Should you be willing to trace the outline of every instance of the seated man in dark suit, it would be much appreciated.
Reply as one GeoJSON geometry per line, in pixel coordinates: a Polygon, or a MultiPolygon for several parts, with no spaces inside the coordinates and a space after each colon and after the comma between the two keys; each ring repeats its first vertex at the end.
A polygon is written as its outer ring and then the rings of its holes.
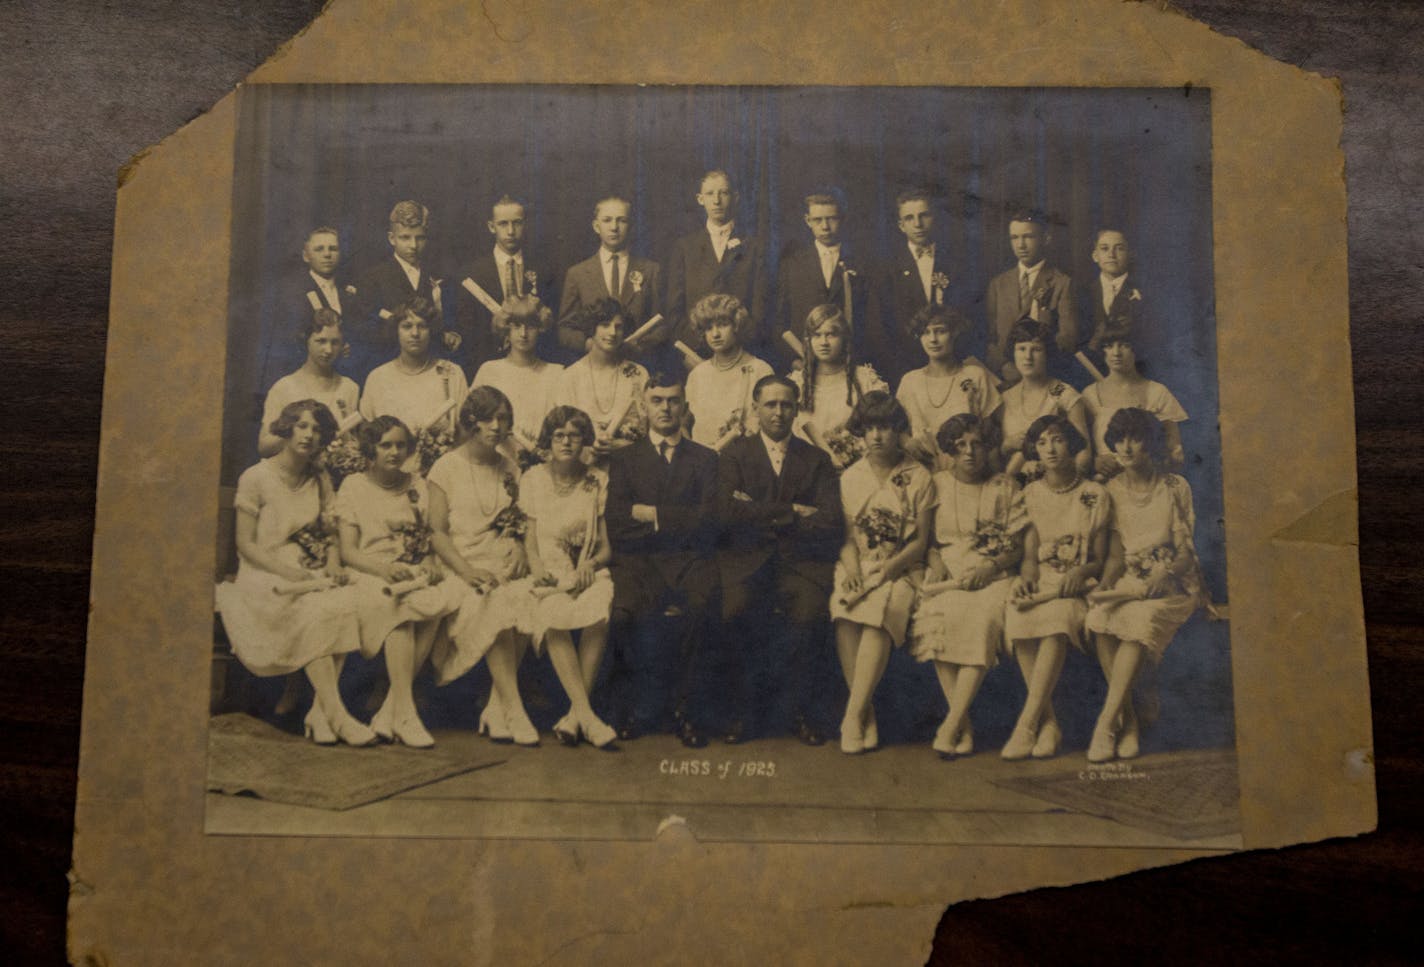
{"type": "Polygon", "coordinates": [[[652,691],[661,696],[653,669],[666,665],[666,657],[649,648],[649,637],[668,610],[678,611],[677,674],[673,706],[674,724],[684,745],[701,748],[707,741],[696,720],[702,711],[702,649],[718,585],[714,553],[718,529],[716,510],[717,456],[713,451],[688,439],[682,430],[686,404],[681,368],[653,374],[643,391],[650,429],[646,437],[612,453],[605,518],[613,555],[610,568],[615,588],[610,620],[610,639],[613,649],[609,683],[615,726],[624,740],[634,737],[637,721],[634,700],[652,691]]]}
{"type": "Polygon", "coordinates": [[[844,208],[836,192],[808,194],[804,219],[812,235],[812,245],[789,251],[781,260],[777,278],[777,340],[783,361],[792,359],[791,352],[781,340],[781,333],[790,332],[800,338],[809,313],[818,306],[829,303],[839,305],[848,317],[855,340],[853,351],[856,359],[864,359],[866,347],[862,338],[868,301],[868,279],[851,259],[849,250],[840,237],[844,208]],[[851,298],[845,297],[848,281],[851,298]]]}
{"type": "Polygon", "coordinates": [[[904,373],[916,367],[920,361],[919,347],[910,333],[910,323],[917,312],[931,306],[940,307],[956,305],[950,293],[949,257],[944,245],[937,243],[933,235],[934,215],[930,193],[922,189],[912,189],[897,195],[897,226],[906,238],[906,244],[896,246],[892,257],[882,263],[876,274],[871,310],[871,318],[866,327],[865,340],[870,362],[892,387],[897,386],[904,373]]]}
{"type": "MultiPolygon", "coordinates": [[[[361,299],[362,317],[350,333],[354,353],[358,351],[365,357],[367,344],[372,347],[376,356],[383,356],[385,348],[380,339],[384,321],[397,307],[419,295],[433,305],[443,324],[444,315],[442,283],[428,268],[425,252],[428,240],[429,210],[418,202],[408,200],[397,203],[390,212],[387,238],[392,250],[391,256],[368,268],[358,284],[361,299]]],[[[458,333],[446,327],[443,336],[443,347],[449,354],[458,350],[461,340],[458,333]]],[[[385,358],[374,358],[362,371],[366,372],[385,358]]]]}
{"type": "Polygon", "coordinates": [[[705,227],[676,241],[666,262],[667,282],[666,311],[676,337],[696,350],[701,338],[690,322],[690,311],[704,296],[715,293],[735,296],[748,311],[753,329],[748,348],[756,355],[763,355],[768,337],[766,322],[769,282],[765,247],[761,240],[738,233],[733,217],[737,196],[729,176],[721,169],[706,172],[701,180],[696,199],[707,215],[705,227]]]}
{"type": "MultiPolygon", "coordinates": [[[[503,334],[495,327],[493,313],[470,288],[475,286],[500,307],[510,298],[532,296],[552,309],[557,303],[553,273],[528,253],[525,240],[526,208],[522,202],[506,195],[495,202],[487,225],[495,241],[492,251],[475,259],[466,276],[450,287],[453,292],[455,327],[463,339],[461,360],[471,374],[476,372],[481,364],[500,355],[503,348],[503,334]]],[[[540,339],[537,355],[552,362],[558,354],[557,336],[548,328],[540,339]]]]}
{"type": "MultiPolygon", "coordinates": [[[[601,243],[595,255],[570,267],[565,276],[558,315],[559,338],[565,349],[579,357],[587,350],[586,339],[569,323],[583,308],[604,298],[614,298],[623,305],[631,336],[650,319],[662,313],[661,290],[661,267],[657,262],[631,254],[628,249],[631,232],[631,204],[621,197],[609,197],[597,202],[592,226],[601,243]]],[[[652,332],[635,341],[630,339],[625,342],[625,354],[652,371],[662,370],[672,361],[668,353],[670,328],[665,320],[652,332]]]]}
{"type": "Polygon", "coordinates": [[[986,294],[986,312],[988,320],[986,359],[990,373],[1012,383],[1020,379],[1007,339],[1017,320],[1027,316],[1054,329],[1059,357],[1050,360],[1050,368],[1057,375],[1066,375],[1064,358],[1076,351],[1079,335],[1071,276],[1048,263],[1047,256],[1052,240],[1047,218],[1042,212],[1021,209],[1010,215],[1009,239],[1017,264],[992,279],[986,294]]]}
{"type": "Polygon", "coordinates": [[[1087,285],[1087,304],[1084,318],[1092,320],[1092,334],[1089,344],[1095,351],[1101,349],[1103,335],[1109,328],[1136,330],[1141,322],[1143,300],[1136,275],[1131,272],[1132,261],[1131,252],[1124,233],[1116,229],[1100,229],[1097,234],[1091,258],[1100,271],[1087,285]]]}
{"type": "Polygon", "coordinates": [[[739,703],[725,738],[734,743],[756,732],[753,716],[767,704],[761,698],[776,693],[778,681],[790,692],[794,731],[805,744],[820,745],[825,738],[814,703],[823,696],[817,653],[830,654],[825,645],[829,629],[828,602],[832,589],[834,564],[844,540],[844,523],[836,474],[826,453],[791,434],[797,407],[797,387],[785,377],[770,374],[756,382],[753,395],[760,425],[759,435],[739,437],[721,450],[718,469],[718,506],[723,518],[724,540],[717,556],[723,591],[722,617],[728,626],[725,638],[738,679],[731,690],[739,703]],[[789,661],[771,660],[770,650],[780,631],[789,661]],[[778,606],[784,614],[784,627],[768,626],[768,617],[778,606]]]}

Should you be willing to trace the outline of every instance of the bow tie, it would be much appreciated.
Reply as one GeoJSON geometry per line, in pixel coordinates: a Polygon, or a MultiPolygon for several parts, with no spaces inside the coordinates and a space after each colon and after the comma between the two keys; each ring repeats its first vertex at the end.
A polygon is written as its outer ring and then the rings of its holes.
{"type": "Polygon", "coordinates": [[[914,252],[914,256],[916,260],[933,254],[933,246],[924,246],[922,247],[915,247],[914,252]]]}

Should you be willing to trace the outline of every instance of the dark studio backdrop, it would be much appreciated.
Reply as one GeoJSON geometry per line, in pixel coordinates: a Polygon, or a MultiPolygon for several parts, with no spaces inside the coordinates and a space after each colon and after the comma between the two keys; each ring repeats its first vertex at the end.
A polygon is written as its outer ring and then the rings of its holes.
{"type": "MultiPolygon", "coordinates": [[[[983,294],[991,277],[1013,265],[1005,219],[1020,205],[1044,209],[1054,222],[1051,261],[1072,274],[1080,293],[1098,271],[1089,257],[1099,226],[1125,230],[1134,253],[1134,279],[1151,306],[1139,353],[1145,373],[1170,387],[1192,418],[1181,427],[1198,517],[1197,541],[1214,601],[1226,601],[1213,312],[1209,92],[1199,89],[1021,89],[517,86],[251,86],[241,89],[235,173],[231,292],[222,483],[229,487],[254,459],[261,403],[272,382],[301,365],[305,349],[292,333],[280,282],[303,270],[300,249],[310,229],[326,224],[340,231],[343,272],[355,273],[390,255],[386,217],[397,200],[415,199],[431,209],[426,265],[454,284],[494,242],[486,226],[492,202],[506,193],[526,201],[528,251],[561,273],[597,249],[591,222],[595,200],[617,193],[633,201],[633,252],[661,261],[677,237],[699,229],[706,217],[694,199],[701,175],[712,167],[729,170],[739,189],[738,234],[761,236],[772,254],[809,241],[803,198],[820,187],[839,187],[846,203],[842,232],[849,263],[866,268],[906,243],[896,224],[895,197],[904,188],[923,185],[935,195],[937,241],[950,252],[951,295],[976,325],[958,349],[984,357],[983,294]]],[[[1170,746],[1224,745],[1232,741],[1230,673],[1225,626],[1197,618],[1183,629],[1162,667],[1163,720],[1158,739],[1170,746]]],[[[938,716],[937,686],[899,655],[882,690],[906,696],[892,730],[908,735],[938,716]]],[[[1058,692],[1061,705],[1098,703],[1103,685],[1095,662],[1071,663],[1058,692]]],[[[994,675],[976,705],[990,732],[1011,727],[1012,676],[994,675]]],[[[911,367],[924,363],[917,341],[904,337],[911,367]]],[[[1069,381],[1081,390],[1091,378],[1073,363],[1069,381]]],[[[360,384],[366,373],[345,371],[360,384]]]]}

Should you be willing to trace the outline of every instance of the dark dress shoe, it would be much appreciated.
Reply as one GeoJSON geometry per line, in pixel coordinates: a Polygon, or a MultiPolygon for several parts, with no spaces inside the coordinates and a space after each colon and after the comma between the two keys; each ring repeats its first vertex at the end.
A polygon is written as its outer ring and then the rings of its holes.
{"type": "Polygon", "coordinates": [[[745,741],[747,737],[745,724],[744,720],[739,718],[732,723],[727,729],[723,736],[723,740],[726,744],[733,745],[739,744],[745,741]]]}
{"type": "Polygon", "coordinates": [[[794,731],[798,740],[808,746],[819,746],[825,743],[826,739],[825,735],[813,725],[803,719],[798,719],[794,731]]]}
{"type": "Polygon", "coordinates": [[[688,748],[704,748],[708,743],[707,736],[690,722],[684,720],[680,725],[678,733],[682,745],[688,748]]]}

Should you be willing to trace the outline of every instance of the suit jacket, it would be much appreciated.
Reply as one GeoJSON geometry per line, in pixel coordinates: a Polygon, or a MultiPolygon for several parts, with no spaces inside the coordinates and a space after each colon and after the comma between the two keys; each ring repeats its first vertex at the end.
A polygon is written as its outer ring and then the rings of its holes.
{"type": "Polygon", "coordinates": [[[844,539],[844,523],[837,476],[827,454],[797,437],[790,437],[780,477],[775,475],[761,435],[738,437],[721,450],[718,463],[718,509],[723,521],[723,542],[717,558],[725,585],[748,578],[775,556],[785,565],[802,571],[817,581],[829,581],[828,569],[838,556],[844,539]],[[804,519],[794,512],[792,504],[815,506],[818,512],[804,519]],[[733,496],[737,491],[751,498],[748,502],[733,496]]]}
{"type": "Polygon", "coordinates": [[[710,557],[715,547],[718,528],[716,491],[718,458],[715,452],[683,436],[670,461],[663,459],[647,436],[611,454],[605,519],[613,551],[616,556],[677,553],[710,557]],[[647,504],[656,507],[657,525],[632,519],[633,504],[647,504]]]}
{"type": "MultiPolygon", "coordinates": [[[[462,344],[457,356],[473,374],[483,362],[501,355],[503,339],[493,329],[493,314],[463,286],[464,279],[468,277],[498,302],[503,302],[504,286],[492,249],[478,257],[464,274],[450,280],[448,289],[454,295],[453,328],[462,336],[462,344]]],[[[524,274],[517,281],[521,294],[534,295],[552,311],[558,307],[553,272],[530,256],[528,252],[523,252],[524,274]]],[[[540,357],[551,359],[559,355],[557,334],[552,327],[539,338],[540,357]]]]}
{"type": "Polygon", "coordinates": [[[740,240],[739,246],[725,248],[722,261],[718,262],[710,235],[705,227],[674,242],[667,261],[667,287],[666,310],[677,338],[701,352],[700,339],[692,329],[688,316],[693,306],[706,295],[716,293],[736,296],[749,311],[755,334],[751,342],[758,348],[768,337],[766,321],[770,283],[766,249],[760,238],[738,236],[734,230],[732,237],[740,240]]]}
{"type": "MultiPolygon", "coordinates": [[[[370,267],[361,275],[357,285],[360,301],[360,316],[352,321],[356,328],[357,341],[367,344],[374,348],[381,361],[390,359],[395,348],[394,341],[387,337],[385,321],[379,313],[392,311],[403,302],[418,294],[440,306],[442,327],[447,302],[442,291],[438,301],[435,296],[437,273],[433,273],[428,265],[420,268],[417,287],[412,288],[404,271],[392,254],[370,267]]],[[[439,355],[445,351],[436,344],[431,347],[439,355]]]]}
{"type": "MultiPolygon", "coordinates": [[[[923,287],[918,267],[906,243],[896,246],[894,255],[880,264],[875,271],[870,314],[866,327],[866,344],[869,360],[890,385],[896,386],[905,372],[922,365],[922,353],[917,341],[908,334],[908,326],[915,313],[930,304],[923,287]]],[[[935,245],[933,271],[950,278],[948,254],[945,244],[935,245]]],[[[958,294],[951,288],[946,288],[938,304],[956,308],[958,294]]]]}
{"type": "MultiPolygon", "coordinates": [[[[784,255],[779,266],[777,283],[776,340],[783,358],[790,359],[791,354],[780,334],[790,331],[801,339],[805,321],[811,310],[822,304],[833,303],[845,309],[844,272],[839,269],[833,273],[831,285],[827,286],[822,273],[819,250],[812,244],[789,251],[784,255]]],[[[861,264],[843,242],[841,249],[841,261],[854,272],[851,280],[853,340],[853,350],[857,358],[863,361],[866,349],[863,337],[867,323],[866,314],[870,284],[865,265],[861,264]]]]}
{"type": "MultiPolygon", "coordinates": [[[[986,294],[986,311],[989,328],[986,351],[988,368],[993,375],[1006,375],[1012,382],[1018,375],[1005,369],[1012,366],[1012,347],[1007,345],[1008,336],[1015,322],[1028,312],[1019,305],[1018,265],[992,278],[986,294]]],[[[1056,345],[1059,351],[1070,354],[1078,349],[1079,331],[1071,277],[1050,264],[1044,264],[1037,276],[1031,298],[1046,304],[1046,312],[1041,312],[1039,319],[1057,325],[1056,345]]]]}
{"type": "MultiPolygon", "coordinates": [[[[581,355],[585,349],[585,335],[566,325],[585,305],[610,296],[604,276],[599,253],[591,257],[572,266],[565,275],[558,314],[560,343],[567,349],[581,355]]],[[[661,289],[661,265],[651,260],[623,252],[627,257],[627,265],[620,265],[620,292],[615,296],[627,311],[632,328],[636,329],[652,317],[662,312],[661,289]],[[635,271],[643,276],[640,285],[636,286],[629,280],[635,271]]],[[[657,334],[642,343],[643,348],[638,355],[641,359],[648,351],[667,344],[669,326],[660,326],[657,334]]]]}
{"type": "MultiPolygon", "coordinates": [[[[269,334],[261,377],[261,386],[268,387],[280,377],[289,374],[304,363],[306,357],[305,344],[294,338],[311,320],[316,307],[334,309],[304,264],[299,272],[294,272],[282,278],[276,287],[276,301],[269,309],[272,325],[268,330],[269,334]]],[[[350,329],[360,314],[359,292],[346,274],[338,272],[333,280],[338,290],[344,333],[350,341],[350,329]]],[[[337,366],[344,375],[353,371],[349,362],[341,362],[337,366]]]]}
{"type": "Polygon", "coordinates": [[[1134,328],[1141,322],[1141,294],[1137,287],[1137,277],[1129,272],[1113,301],[1110,310],[1104,308],[1101,273],[1095,273],[1086,288],[1087,303],[1084,308],[1083,319],[1092,319],[1092,334],[1088,344],[1093,349],[1101,349],[1101,339],[1110,321],[1115,321],[1128,328],[1134,328]],[[1133,292],[1138,292],[1139,298],[1132,298],[1133,292]]]}

